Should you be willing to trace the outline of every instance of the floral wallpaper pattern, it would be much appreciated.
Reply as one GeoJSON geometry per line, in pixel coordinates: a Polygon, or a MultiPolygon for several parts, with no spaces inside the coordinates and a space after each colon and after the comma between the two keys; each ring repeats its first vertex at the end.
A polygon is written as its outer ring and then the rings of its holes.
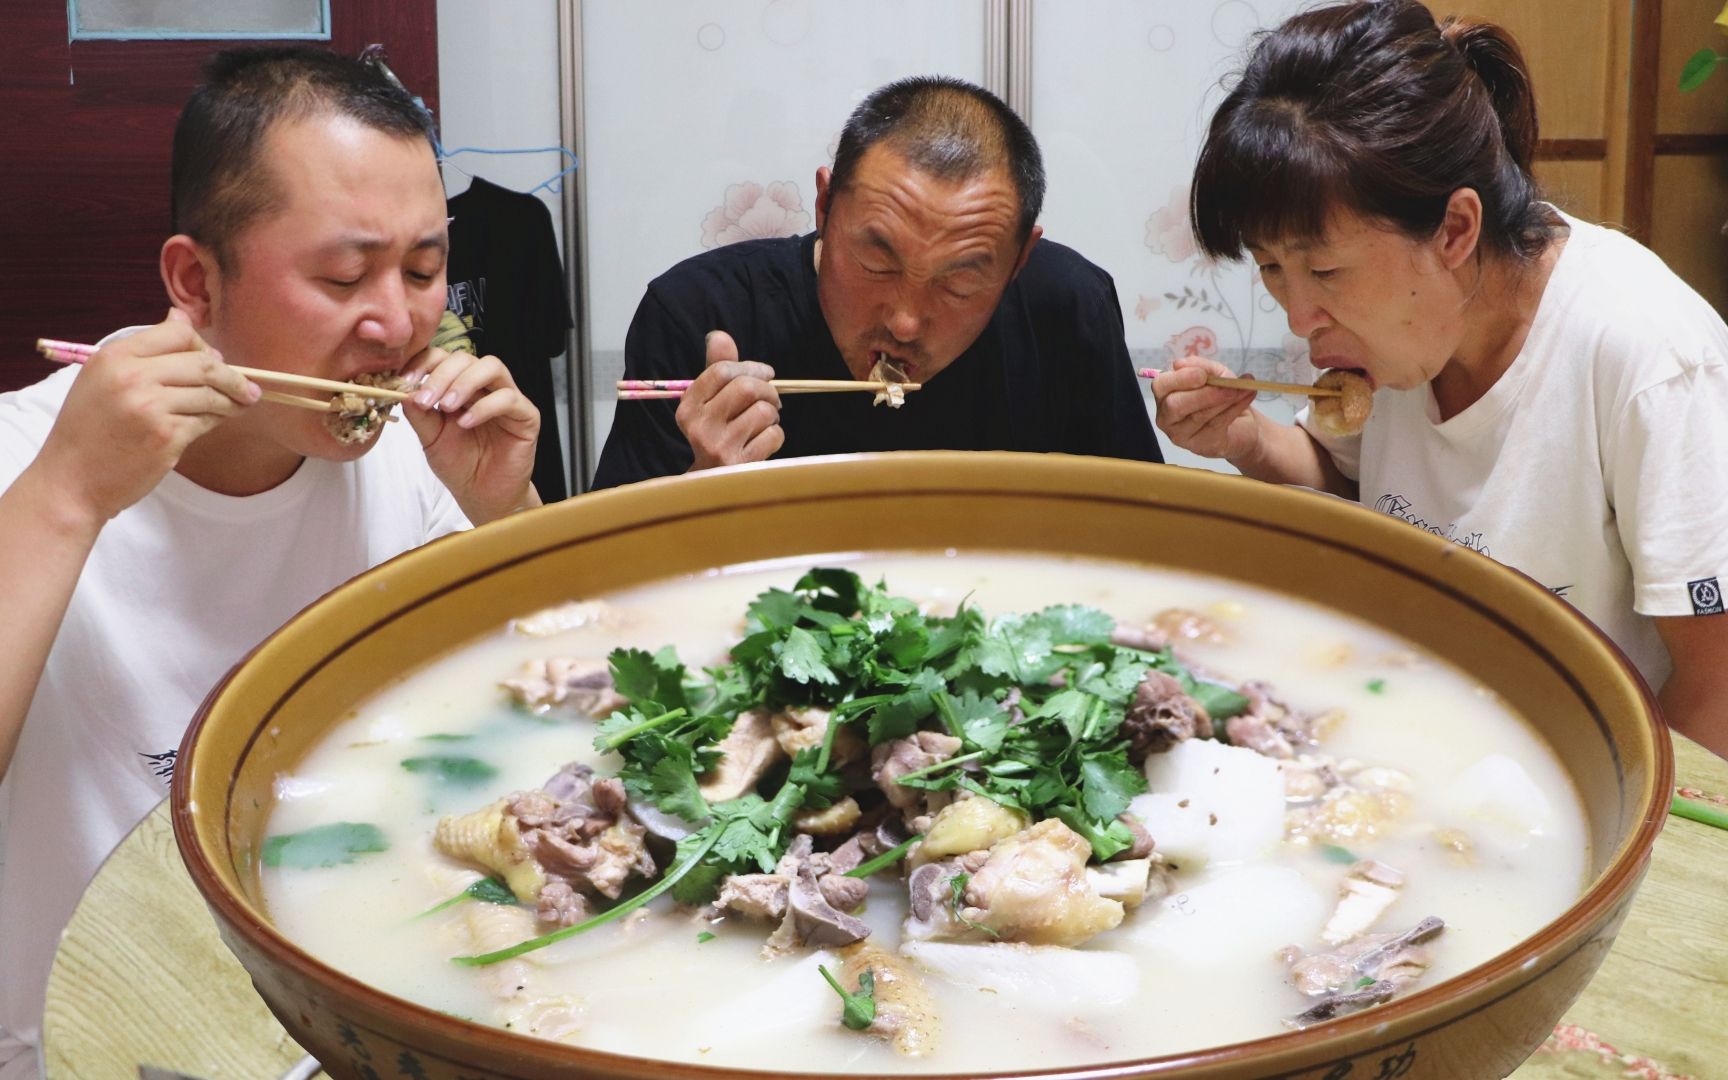
{"type": "Polygon", "coordinates": [[[703,248],[713,248],[743,240],[795,236],[805,231],[810,226],[811,214],[804,209],[798,184],[791,181],[775,181],[766,187],[754,182],[733,183],[726,188],[721,205],[709,211],[701,223],[701,243],[703,248]]]}

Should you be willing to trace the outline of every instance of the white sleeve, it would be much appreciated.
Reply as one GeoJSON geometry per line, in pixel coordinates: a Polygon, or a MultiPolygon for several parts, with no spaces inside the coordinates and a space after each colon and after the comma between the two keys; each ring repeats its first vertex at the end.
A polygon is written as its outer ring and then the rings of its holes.
{"type": "Polygon", "coordinates": [[[1294,418],[1295,424],[1308,433],[1331,459],[1340,472],[1351,481],[1360,481],[1360,467],[1362,447],[1362,434],[1338,436],[1325,433],[1311,422],[1312,404],[1303,407],[1294,418]]]}
{"type": "Polygon", "coordinates": [[[1696,614],[1690,586],[1714,579],[1717,589],[1728,582],[1728,363],[1717,359],[1694,367],[1634,394],[1610,438],[1604,476],[1620,537],[1632,568],[1635,611],[1652,617],[1696,614]]]}

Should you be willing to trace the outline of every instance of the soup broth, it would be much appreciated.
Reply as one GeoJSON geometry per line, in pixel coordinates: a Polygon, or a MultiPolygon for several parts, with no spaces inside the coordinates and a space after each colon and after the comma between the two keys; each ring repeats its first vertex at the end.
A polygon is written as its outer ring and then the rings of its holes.
{"type": "Polygon", "coordinates": [[[1220,580],[1127,563],[951,553],[892,557],[843,556],[729,569],[600,597],[615,614],[542,638],[505,629],[414,672],[364,704],[291,774],[279,777],[269,836],[283,839],[340,822],[373,827],[371,850],[330,859],[282,857],[262,871],[266,902],[281,932],[326,963],[393,994],[452,1014],[604,1051],[717,1066],[846,1073],[951,1072],[1053,1068],[1153,1056],[1273,1035],[1316,1002],[1294,986],[1287,946],[1322,954],[1344,890],[1376,893],[1363,859],[1394,870],[1399,882],[1372,919],[1371,933],[1398,933],[1433,915],[1445,922],[1414,989],[1433,985],[1489,959],[1557,917],[1581,892],[1589,856],[1578,798],[1556,760],[1523,721],[1475,681],[1377,629],[1299,601],[1220,580]],[[675,649],[693,672],[724,661],[749,600],[769,588],[789,589],[811,565],[842,566],[945,614],[968,602],[990,617],[1066,604],[1090,605],[1133,627],[1170,608],[1197,614],[1174,647],[1198,669],[1228,685],[1263,679],[1294,712],[1332,714],[1311,757],[1379,799],[1356,817],[1316,825],[1287,775],[1297,764],[1199,738],[1147,756],[1151,790],[1130,805],[1148,824],[1167,887],[1076,948],[903,941],[907,891],[893,871],[874,877],[861,913],[872,944],[892,953],[906,945],[907,969],[926,989],[940,1029],[919,1054],[841,1024],[841,1002],[817,968],[839,974],[844,960],[830,949],[796,949],[769,960],[761,954],[773,925],[657,899],[633,915],[504,962],[471,968],[450,962],[545,933],[532,908],[465,899],[424,915],[477,880],[482,870],[438,852],[431,839],[440,818],[473,811],[509,793],[538,788],[569,762],[615,773],[618,757],[595,750],[594,718],[519,709],[498,688],[528,661],[557,656],[604,658],[613,648],[675,649]]]}

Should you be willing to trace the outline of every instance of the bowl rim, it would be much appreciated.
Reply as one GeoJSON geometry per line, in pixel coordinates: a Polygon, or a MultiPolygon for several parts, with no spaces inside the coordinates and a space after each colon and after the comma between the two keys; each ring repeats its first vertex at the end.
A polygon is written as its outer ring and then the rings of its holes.
{"type": "MultiPolygon", "coordinates": [[[[800,501],[816,502],[886,493],[977,495],[997,492],[1063,499],[1055,487],[1028,487],[1027,478],[1045,471],[1056,477],[1078,466],[1127,492],[1144,487],[1149,467],[1174,485],[1254,484],[1269,508],[1339,515],[1349,532],[1330,538],[1288,525],[1276,512],[1256,518],[1183,503],[1179,499],[1087,492],[1066,497],[1207,514],[1269,531],[1294,534],[1387,567],[1473,608],[1543,655],[1586,704],[1610,750],[1623,790],[1632,787],[1601,713],[1568,672],[1526,631],[1454,584],[1351,543],[1346,536],[1396,536],[1392,543],[1460,554],[1457,545],[1363,506],[1328,494],[1179,466],[1156,466],[1114,459],[998,451],[918,451],[832,455],[730,466],[587,493],[540,510],[538,519],[522,513],[479,527],[495,533],[530,526],[546,513],[578,505],[600,510],[643,502],[648,509],[665,490],[707,491],[711,497],[673,512],[631,514],[623,525],[599,530],[568,530],[557,539],[448,581],[374,621],[366,630],[326,650],[322,661],[281,691],[277,707],[330,660],[383,624],[474,580],[565,546],[720,511],[799,501],[762,492],[756,477],[781,475],[794,487],[800,477],[894,470],[879,463],[904,464],[921,474],[909,487],[904,476],[883,479],[875,490],[814,483],[800,501]]],[[[1517,994],[1593,943],[1597,927],[1620,919],[1648,863],[1651,848],[1666,819],[1674,768],[1672,746],[1653,693],[1631,662],[1595,624],[1522,572],[1471,551],[1473,572],[1506,583],[1533,604],[1545,604],[1604,650],[1644,704],[1636,740],[1650,755],[1643,788],[1625,792],[1639,808],[1636,824],[1570,906],[1514,945],[1455,976],[1366,1010],[1303,1029],[1170,1054],[1072,1067],[991,1072],[990,1077],[1048,1080],[1102,1080],[1253,1063],[1264,1054],[1267,1064],[1332,1048],[1341,1062],[1396,1049],[1517,994]],[[1431,1025],[1391,1033],[1399,1022],[1435,1008],[1444,1010],[1431,1025]],[[1378,1029],[1396,1037],[1369,1045],[1344,1045],[1378,1029]],[[1494,996],[1479,1000],[1489,986],[1511,979],[1494,996]]],[[[370,587],[377,578],[442,555],[469,530],[421,545],[367,570],[303,609],[243,656],[205,696],[183,738],[170,794],[173,833],[189,874],[219,923],[308,982],[334,984],[392,1023],[433,1029],[438,1040],[505,1052],[510,1058],[642,1078],[821,1080],[874,1074],[783,1071],[652,1058],[544,1040],[445,1013],[379,989],[314,957],[281,933],[260,909],[227,890],[197,827],[191,796],[198,738],[219,698],[255,655],[296,630],[309,612],[333,596],[370,587]]],[[[1288,1071],[1265,1074],[1268,1080],[1299,1076],[1325,1065],[1282,1062],[1288,1071]]],[[[916,1073],[920,1080],[960,1080],[972,1073],[916,1073]]],[[[228,821],[238,770],[229,779],[221,821],[228,821]]],[[[271,707],[247,741],[242,760],[269,723],[271,707]]],[[[1009,544],[970,550],[1011,552],[1009,544]]],[[[422,1056],[444,1057],[435,1051],[415,1048],[422,1056]]]]}

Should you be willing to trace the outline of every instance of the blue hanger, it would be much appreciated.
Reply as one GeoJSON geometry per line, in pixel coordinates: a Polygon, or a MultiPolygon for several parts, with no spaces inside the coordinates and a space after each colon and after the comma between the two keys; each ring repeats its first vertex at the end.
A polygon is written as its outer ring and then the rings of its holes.
{"type": "MultiPolygon", "coordinates": [[[[456,154],[471,153],[501,155],[539,153],[561,153],[568,162],[567,166],[550,178],[530,189],[528,195],[544,189],[553,194],[561,194],[563,178],[575,172],[579,164],[577,154],[562,146],[499,149],[464,147],[446,150],[433,133],[432,142],[438,162],[443,164],[456,154]]],[[[375,44],[365,47],[359,58],[374,65],[388,80],[405,93],[410,93],[417,106],[431,118],[430,111],[419,96],[411,94],[390,69],[384,59],[382,45],[375,44]]]]}
{"type": "Polygon", "coordinates": [[[577,154],[562,146],[498,149],[474,147],[460,147],[447,150],[435,141],[434,146],[441,164],[457,154],[470,153],[501,155],[540,153],[560,153],[568,163],[561,171],[529,190],[529,195],[544,189],[554,194],[561,194],[563,178],[575,172],[579,165],[577,154]]]}

